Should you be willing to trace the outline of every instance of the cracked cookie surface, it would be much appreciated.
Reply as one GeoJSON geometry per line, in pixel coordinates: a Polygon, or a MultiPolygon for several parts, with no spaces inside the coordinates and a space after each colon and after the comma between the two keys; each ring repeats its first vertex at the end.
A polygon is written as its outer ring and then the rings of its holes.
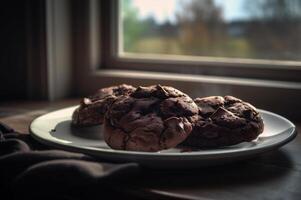
{"type": "Polygon", "coordinates": [[[106,142],[111,148],[115,149],[137,151],[153,152],[174,147],[186,139],[192,129],[192,125],[188,118],[197,115],[198,111],[198,107],[189,96],[172,87],[157,85],[153,86],[145,87],[138,87],[131,95],[127,96],[125,95],[118,97],[110,107],[105,118],[104,129],[104,137],[106,142]]]}
{"type": "Polygon", "coordinates": [[[104,116],[108,108],[117,97],[123,95],[130,95],[136,88],[130,85],[122,84],[123,85],[114,86],[100,89],[93,95],[89,97],[85,98],[81,100],[80,105],[74,112],[72,116],[72,124],[75,126],[90,126],[102,124],[104,119],[104,116]]]}
{"type": "Polygon", "coordinates": [[[227,96],[223,97],[219,96],[209,96],[211,97],[197,98],[193,101],[199,106],[199,114],[196,116],[190,119],[194,124],[192,132],[186,140],[180,145],[191,146],[199,148],[212,148],[233,145],[243,142],[249,142],[255,139],[263,132],[264,126],[262,118],[256,108],[250,104],[232,96],[227,96]]]}

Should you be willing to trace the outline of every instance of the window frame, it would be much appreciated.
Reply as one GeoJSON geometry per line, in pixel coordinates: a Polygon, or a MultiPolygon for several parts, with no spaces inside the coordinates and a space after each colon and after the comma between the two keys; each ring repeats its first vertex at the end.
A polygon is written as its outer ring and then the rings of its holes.
{"type": "Polygon", "coordinates": [[[195,56],[167,55],[161,56],[159,55],[123,53],[120,58],[120,52],[119,52],[121,36],[121,17],[119,16],[121,7],[118,0],[112,0],[110,1],[103,1],[103,5],[108,9],[103,10],[105,13],[105,23],[111,25],[110,29],[104,27],[105,34],[111,36],[110,38],[106,37],[106,45],[105,49],[108,49],[109,54],[105,56],[105,62],[101,69],[116,69],[152,71],[193,74],[236,77],[241,78],[256,78],[268,80],[301,81],[301,61],[287,61],[265,60],[254,59],[234,58],[195,56]]]}

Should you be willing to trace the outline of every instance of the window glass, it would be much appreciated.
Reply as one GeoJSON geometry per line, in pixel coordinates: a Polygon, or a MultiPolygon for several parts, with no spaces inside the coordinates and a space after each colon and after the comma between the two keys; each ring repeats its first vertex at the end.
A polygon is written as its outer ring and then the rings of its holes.
{"type": "Polygon", "coordinates": [[[218,57],[243,58],[277,60],[288,60],[301,61],[301,0],[200,0],[120,0],[120,36],[119,53],[126,53],[163,54],[218,57]]]}

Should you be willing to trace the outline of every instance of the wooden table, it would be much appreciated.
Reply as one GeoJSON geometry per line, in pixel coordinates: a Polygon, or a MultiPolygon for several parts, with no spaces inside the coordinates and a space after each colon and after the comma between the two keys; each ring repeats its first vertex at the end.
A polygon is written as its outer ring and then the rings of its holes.
{"type": "MultiPolygon", "coordinates": [[[[144,169],[143,173],[129,184],[119,185],[116,189],[138,197],[146,199],[227,199],[231,200],[252,199],[294,199],[298,200],[301,199],[301,137],[297,136],[295,140],[278,150],[266,153],[249,160],[226,165],[202,168],[194,170],[178,171],[152,171],[144,169]]],[[[13,127],[20,132],[27,133],[28,127],[30,123],[35,117],[53,110],[77,104],[78,99],[71,99],[51,103],[47,102],[12,102],[0,103],[0,121],[5,123],[13,127]]],[[[298,126],[298,131],[301,132],[301,120],[294,121],[298,126]]]]}

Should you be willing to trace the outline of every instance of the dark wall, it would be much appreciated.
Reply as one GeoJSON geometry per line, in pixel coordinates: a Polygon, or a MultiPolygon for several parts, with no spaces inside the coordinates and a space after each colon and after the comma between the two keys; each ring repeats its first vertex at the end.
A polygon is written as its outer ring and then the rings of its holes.
{"type": "Polygon", "coordinates": [[[0,22],[1,29],[0,34],[0,101],[10,99],[22,99],[26,98],[27,82],[27,72],[26,67],[27,63],[26,56],[26,8],[27,4],[26,1],[5,1],[8,3],[1,3],[0,12],[1,13],[0,22]]]}
{"type": "Polygon", "coordinates": [[[7,3],[1,3],[0,10],[0,25],[1,29],[0,34],[0,101],[6,100],[25,99],[47,99],[47,92],[46,53],[46,4],[46,0],[25,0],[21,1],[14,0],[10,1],[4,1],[7,3]]]}

